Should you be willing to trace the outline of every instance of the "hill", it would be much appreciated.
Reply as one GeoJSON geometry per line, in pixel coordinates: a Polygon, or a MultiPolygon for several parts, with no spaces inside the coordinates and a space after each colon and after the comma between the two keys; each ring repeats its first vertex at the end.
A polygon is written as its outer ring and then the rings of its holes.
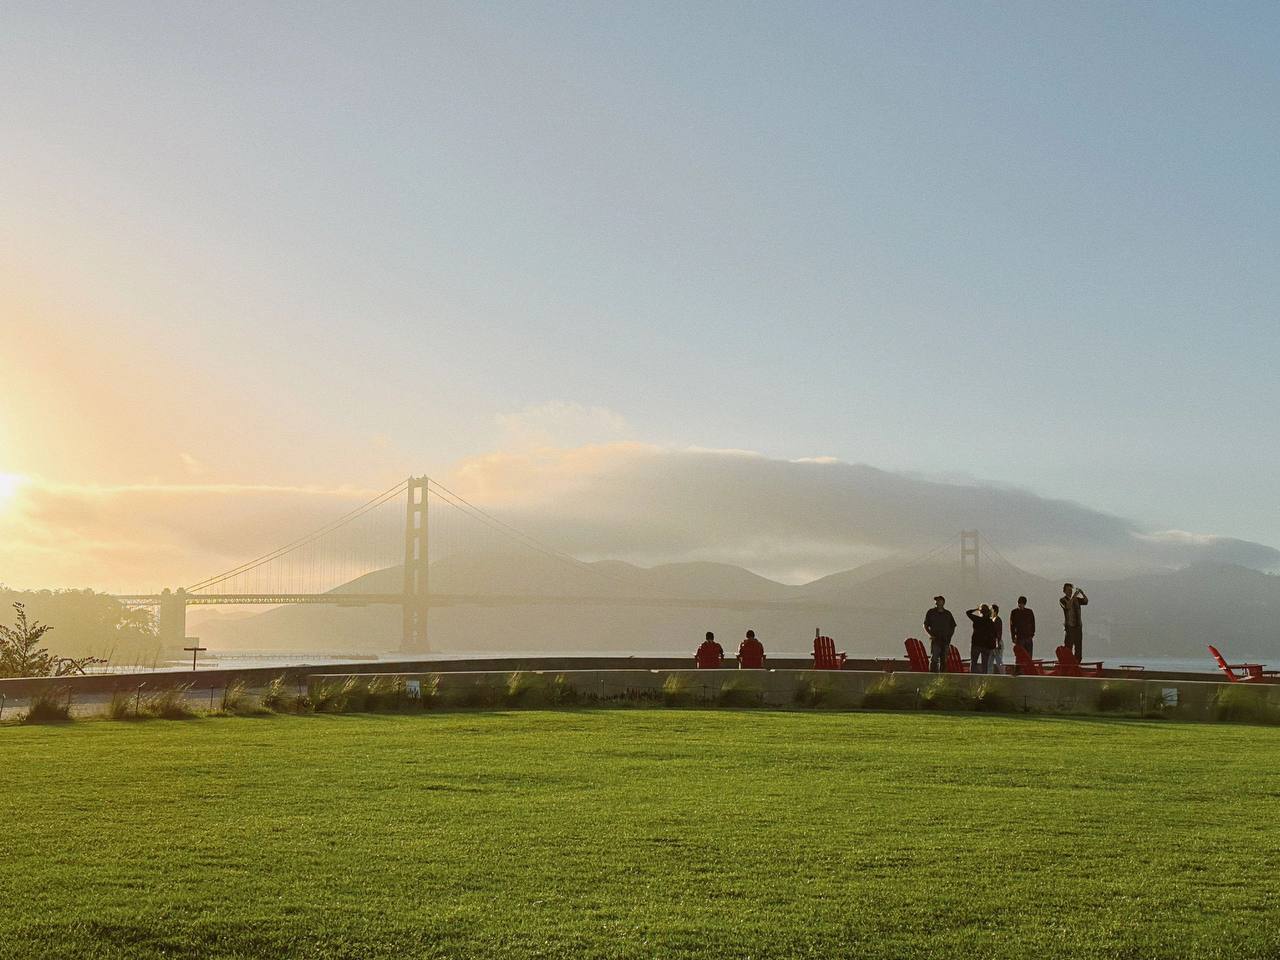
{"type": "MultiPolygon", "coordinates": [[[[1061,585],[1000,562],[985,566],[978,587],[962,582],[956,563],[937,560],[893,568],[882,565],[848,571],[798,586],[778,583],[729,564],[683,563],[644,568],[615,561],[579,565],[540,555],[469,554],[432,564],[431,585],[433,593],[498,595],[515,599],[495,606],[454,605],[434,608],[431,614],[432,649],[453,652],[592,651],[687,652],[708,628],[731,646],[750,627],[775,651],[805,652],[816,626],[835,637],[852,655],[899,656],[903,636],[919,634],[921,619],[935,593],[943,593],[963,627],[963,610],[984,601],[998,602],[1006,613],[1023,593],[1038,613],[1041,639],[1056,642],[1060,631],[1057,601],[1061,585]],[[712,605],[692,606],[678,600],[712,600],[712,605]]],[[[1204,656],[1206,642],[1216,642],[1234,657],[1280,657],[1280,577],[1228,564],[1200,564],[1183,570],[1110,581],[1082,581],[1092,597],[1086,616],[1086,649],[1098,656],[1204,656]]],[[[220,649],[387,652],[400,645],[401,615],[398,607],[278,607],[239,620],[191,618],[204,643],[220,649]]],[[[346,594],[398,592],[402,572],[393,566],[353,580],[334,591],[346,594]]]]}

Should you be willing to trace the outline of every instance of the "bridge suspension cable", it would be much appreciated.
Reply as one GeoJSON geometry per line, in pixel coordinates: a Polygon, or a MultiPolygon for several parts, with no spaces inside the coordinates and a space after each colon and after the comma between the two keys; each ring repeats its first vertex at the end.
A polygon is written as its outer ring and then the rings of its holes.
{"type": "Polygon", "coordinates": [[[363,516],[395,498],[404,491],[407,481],[402,481],[395,486],[345,514],[306,535],[254,559],[243,563],[226,571],[204,579],[186,588],[188,593],[204,590],[256,569],[299,549],[315,543],[325,536],[363,516]]]}
{"type": "Polygon", "coordinates": [[[428,491],[483,524],[523,546],[576,569],[630,587],[643,589],[647,586],[609,573],[540,541],[491,514],[434,480],[428,479],[428,491]]]}

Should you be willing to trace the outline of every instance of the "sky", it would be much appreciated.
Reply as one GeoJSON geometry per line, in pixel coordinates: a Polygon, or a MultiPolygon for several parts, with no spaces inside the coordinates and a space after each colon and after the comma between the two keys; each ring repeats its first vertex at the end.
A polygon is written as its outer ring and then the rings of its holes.
{"type": "Polygon", "coordinates": [[[96,586],[127,576],[159,583],[274,544],[260,542],[414,472],[449,477],[537,448],[570,465],[601,445],[754,452],[767,464],[829,458],[894,474],[1080,503],[1133,529],[1278,544],[1280,349],[1280,123],[1280,10],[1272,4],[857,4],[5,3],[0,29],[0,583],[96,586]],[[216,518],[164,521],[180,502],[216,518]],[[304,503],[263,521],[262,491],[275,503],[304,503]]]}

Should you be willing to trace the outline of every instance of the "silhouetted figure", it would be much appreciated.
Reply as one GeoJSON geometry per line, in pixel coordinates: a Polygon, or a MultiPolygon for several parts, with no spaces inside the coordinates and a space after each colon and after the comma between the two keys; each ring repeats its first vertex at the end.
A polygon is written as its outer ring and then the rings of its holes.
{"type": "Polygon", "coordinates": [[[940,595],[934,598],[935,606],[928,610],[924,618],[924,627],[931,640],[930,661],[930,672],[945,673],[948,649],[956,628],[956,622],[950,611],[945,608],[945,598],[940,595]]]}
{"type": "Polygon", "coordinates": [[[1073,653],[1077,661],[1082,660],[1082,645],[1083,633],[1080,607],[1089,603],[1088,598],[1082,589],[1076,588],[1069,582],[1063,584],[1063,596],[1058,600],[1064,616],[1064,643],[1073,653]]]}
{"type": "Polygon", "coordinates": [[[757,639],[754,630],[747,630],[744,640],[741,642],[737,656],[740,668],[758,669],[763,668],[766,655],[761,641],[757,639]]]}
{"type": "Polygon", "coordinates": [[[1027,605],[1027,597],[1019,596],[1017,606],[1010,614],[1009,625],[1012,642],[1023,648],[1029,656],[1033,656],[1033,648],[1036,625],[1034,612],[1027,605]]]}
{"type": "Polygon", "coordinates": [[[695,652],[695,664],[699,669],[720,667],[723,661],[724,651],[720,644],[715,641],[713,632],[708,631],[703,642],[695,652]]]}
{"type": "Polygon", "coordinates": [[[1003,645],[1004,622],[999,614],[999,605],[992,603],[991,607],[994,645],[993,644],[990,672],[997,674],[1004,674],[1003,645]]]}
{"type": "Polygon", "coordinates": [[[971,674],[985,674],[989,672],[992,651],[994,644],[994,625],[991,619],[991,609],[986,603],[979,607],[966,611],[966,615],[971,621],[973,625],[970,654],[971,674]]]}

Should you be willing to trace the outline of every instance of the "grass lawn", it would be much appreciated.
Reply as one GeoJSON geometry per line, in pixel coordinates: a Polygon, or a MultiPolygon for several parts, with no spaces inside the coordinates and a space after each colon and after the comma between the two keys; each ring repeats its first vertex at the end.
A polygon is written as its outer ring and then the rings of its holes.
{"type": "Polygon", "coordinates": [[[652,710],[320,716],[0,728],[0,957],[767,957],[1264,957],[1280,955],[1280,728],[976,715],[652,710]]]}

